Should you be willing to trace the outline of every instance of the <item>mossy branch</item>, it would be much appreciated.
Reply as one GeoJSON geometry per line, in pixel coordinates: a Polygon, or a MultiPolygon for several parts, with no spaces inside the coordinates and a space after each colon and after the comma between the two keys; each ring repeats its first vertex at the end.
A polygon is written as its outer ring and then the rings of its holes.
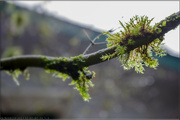
{"type": "MultiPolygon", "coordinates": [[[[1,62],[0,66],[1,64],[0,70],[11,70],[18,69],[23,70],[27,68],[28,67],[36,67],[45,68],[46,63],[45,63],[43,59],[41,59],[41,56],[37,55],[25,55],[21,56],[16,56],[8,58],[1,59],[0,64],[1,62]]],[[[48,57],[49,59],[53,59],[52,57],[48,57]]]]}
{"type": "MultiPolygon", "coordinates": [[[[160,28],[162,31],[159,33],[148,33],[147,35],[143,36],[142,35],[140,39],[138,36],[135,40],[134,38],[135,44],[127,46],[129,51],[134,49],[140,46],[145,45],[162,36],[166,33],[177,27],[180,23],[180,11],[178,12],[173,14],[163,20],[158,23],[157,28],[160,28]],[[166,22],[166,25],[163,25],[164,22],[166,22]]],[[[29,67],[38,67],[45,68],[47,62],[45,62],[42,58],[43,56],[41,55],[25,55],[21,56],[17,56],[8,58],[1,59],[0,62],[0,70],[5,70],[18,69],[16,68],[23,69],[29,67]]],[[[117,46],[112,46],[114,47],[102,49],[96,52],[92,53],[82,56],[83,62],[81,61],[77,61],[78,66],[85,67],[97,64],[105,61],[101,59],[102,55],[115,53],[114,52],[117,46]]],[[[43,57],[45,57],[54,61],[58,60],[57,59],[57,57],[53,57],[45,56],[43,57]]],[[[76,60],[76,59],[68,59],[68,62],[72,62],[76,60]]],[[[58,63],[57,66],[59,66],[58,63]]],[[[79,59],[78,57],[76,58],[79,59]]],[[[115,55],[114,57],[116,57],[115,55]]]]}
{"type": "MultiPolygon", "coordinates": [[[[18,69],[22,71],[29,67],[38,67],[43,68],[47,70],[52,73],[56,73],[56,75],[60,74],[59,76],[66,78],[68,77],[65,75],[71,76],[73,80],[71,84],[76,84],[76,89],[78,89],[79,90],[81,95],[84,96],[83,98],[88,101],[90,98],[89,94],[87,94],[88,88],[89,86],[93,86],[93,85],[90,81],[94,75],[94,73],[89,71],[88,71],[86,67],[100,63],[118,56],[122,57],[121,53],[128,53],[128,55],[131,55],[130,51],[137,49],[136,51],[140,51],[141,49],[145,49],[146,50],[147,45],[153,42],[155,42],[152,44],[159,44],[156,39],[160,40],[164,40],[162,39],[161,39],[165,34],[173,29],[175,29],[180,23],[180,11],[178,12],[173,14],[156,24],[155,25],[151,31],[150,26],[148,26],[148,30],[144,30],[144,25],[142,28],[138,28],[138,26],[135,28],[132,27],[134,32],[128,31],[131,28],[128,26],[125,27],[120,21],[120,24],[124,27],[125,31],[126,32],[121,32],[125,37],[121,37],[119,38],[123,38],[118,41],[120,42],[112,41],[118,45],[114,45],[110,44],[110,47],[103,49],[100,50],[96,52],[85,55],[81,55],[74,57],[70,58],[60,57],[53,57],[38,55],[26,55],[7,58],[1,59],[0,62],[0,70],[10,71],[14,71],[18,69]],[[103,55],[109,59],[102,59],[103,55]],[[134,33],[137,35],[132,35],[128,33],[134,33]],[[126,47],[125,52],[121,52],[125,49],[126,47]],[[108,55],[109,55],[111,56],[109,58],[108,55]],[[136,48],[141,47],[138,49],[136,48]]],[[[141,22],[150,22],[145,18],[147,17],[141,17],[141,22]]],[[[117,35],[116,34],[112,35],[109,36],[113,37],[117,35]]],[[[144,60],[146,58],[142,56],[141,56],[144,60]]],[[[151,48],[157,50],[157,48],[151,48]]],[[[150,25],[146,23],[145,25],[150,25]]],[[[144,50],[143,51],[140,52],[144,52],[144,50]]],[[[113,38],[110,39],[112,40],[113,38]]]]}
{"type": "MultiPolygon", "coordinates": [[[[161,32],[157,33],[158,32],[151,33],[147,33],[146,35],[139,37],[134,38],[135,43],[132,45],[130,45],[126,46],[128,51],[134,50],[134,49],[146,44],[150,43],[157,38],[161,38],[160,37],[165,35],[168,32],[176,28],[180,23],[180,11],[178,12],[173,14],[168,17],[167,17],[163,20],[158,23],[157,23],[156,27],[162,30],[161,32]],[[166,22],[166,25],[163,24],[166,22]]],[[[115,51],[117,47],[118,46],[114,46],[110,48],[106,48],[90,54],[86,55],[83,56],[84,59],[85,57],[85,62],[81,64],[84,66],[88,66],[100,63],[106,61],[100,58],[103,57],[101,56],[108,54],[113,54],[115,51]]],[[[113,57],[109,59],[111,59],[118,56],[113,56],[113,57]]],[[[121,46],[125,45],[122,42],[121,46]]]]}

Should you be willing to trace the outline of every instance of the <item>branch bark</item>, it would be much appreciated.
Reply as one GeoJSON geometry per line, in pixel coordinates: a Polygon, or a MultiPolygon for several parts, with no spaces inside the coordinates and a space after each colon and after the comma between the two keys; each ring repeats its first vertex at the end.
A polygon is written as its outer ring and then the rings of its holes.
{"type": "MultiPolygon", "coordinates": [[[[22,55],[24,56],[19,56],[1,59],[0,62],[0,70],[10,70],[19,69],[23,70],[28,67],[35,67],[46,68],[49,63],[43,59],[42,58],[44,57],[51,60],[56,61],[57,61],[57,57],[44,56],[40,55],[22,55]]],[[[135,39],[135,44],[130,46],[127,46],[129,51],[134,49],[140,46],[144,45],[153,41],[153,40],[162,36],[173,29],[175,29],[180,23],[180,11],[178,12],[173,14],[163,20],[159,22],[157,27],[161,29],[163,31],[158,34],[156,33],[151,34],[147,34],[147,35],[140,38],[135,39]],[[166,25],[164,27],[163,24],[164,20],[166,23],[166,25]]],[[[115,52],[116,46],[113,46],[115,47],[102,49],[96,52],[85,55],[84,55],[80,58],[84,60],[83,61],[79,61],[75,59],[77,58],[72,59],[68,58],[67,61],[68,64],[64,64],[63,66],[62,62],[57,62],[56,65],[57,67],[53,68],[56,70],[58,69],[59,70],[58,66],[61,67],[73,67],[74,63],[76,60],[77,69],[81,69],[81,68],[97,64],[105,61],[101,59],[102,56],[106,54],[111,54],[115,52]]],[[[60,73],[61,72],[62,72],[66,73],[66,69],[61,69],[60,73]]],[[[77,59],[79,59],[78,56],[77,59]]]]}

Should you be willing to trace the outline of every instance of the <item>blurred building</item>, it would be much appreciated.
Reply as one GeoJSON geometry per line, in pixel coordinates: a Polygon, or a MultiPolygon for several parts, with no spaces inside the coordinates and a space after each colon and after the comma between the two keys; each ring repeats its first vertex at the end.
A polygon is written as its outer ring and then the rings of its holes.
{"type": "MultiPolygon", "coordinates": [[[[68,85],[70,83],[71,79],[64,82],[60,79],[52,77],[52,75],[45,73],[43,69],[37,68],[29,68],[30,76],[30,80],[26,80],[23,76],[18,77],[21,86],[17,86],[14,82],[11,76],[9,76],[3,71],[0,72],[1,86],[1,106],[0,104],[1,117],[28,117],[61,118],[179,118],[179,103],[178,99],[179,91],[179,72],[180,63],[179,58],[172,56],[169,54],[163,58],[159,58],[160,65],[156,70],[149,68],[146,69],[144,74],[138,74],[133,70],[126,71],[122,68],[120,63],[115,59],[89,67],[92,70],[96,71],[96,77],[93,79],[94,87],[90,89],[90,94],[92,98],[89,102],[84,102],[78,92],[68,85]]],[[[1,37],[0,42],[0,52],[1,58],[27,54],[36,55],[44,55],[57,57],[62,56],[69,57],[78,55],[83,53],[83,52],[89,44],[89,41],[83,31],[83,29],[87,31],[91,38],[93,38],[100,34],[100,31],[94,29],[89,26],[81,25],[67,19],[55,16],[42,11],[37,6],[32,10],[12,4],[4,2],[0,2],[1,16],[0,25],[1,29],[0,34],[1,37]]],[[[93,52],[106,47],[105,45],[91,47],[88,53],[93,52]]],[[[105,36],[101,36],[96,42],[100,42],[105,40],[105,36]]]]}

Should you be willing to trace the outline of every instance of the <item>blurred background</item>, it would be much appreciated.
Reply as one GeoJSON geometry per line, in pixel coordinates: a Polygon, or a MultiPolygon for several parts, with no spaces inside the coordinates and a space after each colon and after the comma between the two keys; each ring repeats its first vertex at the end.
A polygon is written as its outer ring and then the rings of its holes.
{"type": "MultiPolygon", "coordinates": [[[[52,77],[52,75],[45,73],[44,69],[36,68],[29,68],[30,76],[30,80],[25,80],[24,76],[19,77],[20,86],[16,85],[11,76],[7,75],[4,71],[0,71],[1,89],[1,103],[0,107],[1,117],[29,117],[60,118],[58,119],[65,118],[179,118],[179,103],[178,99],[179,93],[179,84],[180,62],[178,50],[179,34],[172,34],[179,32],[179,28],[170,32],[171,43],[175,41],[174,47],[168,46],[164,46],[167,51],[167,56],[159,58],[159,66],[156,70],[149,68],[145,68],[144,74],[137,74],[134,69],[127,71],[123,69],[117,59],[115,59],[88,67],[92,70],[96,72],[96,77],[92,80],[95,86],[89,90],[92,98],[89,102],[84,102],[78,92],[68,85],[72,81],[69,79],[64,82],[60,79],[52,77]],[[171,49],[176,48],[174,51],[171,49]]],[[[89,44],[87,37],[82,30],[86,30],[89,35],[92,39],[101,33],[103,30],[106,31],[114,27],[116,28],[120,26],[115,24],[111,26],[103,28],[102,26],[95,26],[90,20],[87,24],[83,22],[72,19],[63,15],[61,16],[56,13],[48,12],[48,7],[45,9],[49,2],[41,2],[31,5],[15,2],[6,2],[0,1],[0,12],[1,10],[0,25],[1,29],[0,34],[0,52],[1,58],[5,58],[15,56],[31,54],[32,55],[44,55],[57,57],[59,56],[70,57],[82,54],[83,52],[89,44]]],[[[90,53],[106,47],[104,44],[90,48],[89,53],[90,53]]],[[[124,12],[124,15],[120,15],[119,18],[125,21],[128,18],[124,12]]],[[[105,41],[106,37],[102,36],[96,41],[99,42],[105,41]]],[[[74,12],[69,1],[67,8],[74,12]]],[[[163,17],[166,17],[174,12],[172,12],[163,17]]],[[[100,18],[101,14],[97,11],[100,18]]],[[[91,15],[95,12],[91,11],[91,15]]],[[[168,41],[165,45],[169,45],[168,41]]],[[[172,5],[167,8],[170,9],[172,5]]],[[[97,20],[95,17],[93,21],[97,20]]]]}

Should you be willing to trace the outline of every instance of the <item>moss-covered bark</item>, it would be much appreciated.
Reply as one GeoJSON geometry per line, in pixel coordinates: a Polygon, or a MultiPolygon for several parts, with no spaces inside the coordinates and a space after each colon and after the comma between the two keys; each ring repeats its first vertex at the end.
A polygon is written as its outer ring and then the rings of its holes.
{"type": "MultiPolygon", "coordinates": [[[[76,88],[80,91],[80,93],[87,102],[90,98],[90,97],[88,93],[88,88],[89,86],[93,86],[90,80],[94,77],[94,73],[90,71],[88,71],[86,67],[100,63],[105,61],[107,60],[102,59],[102,56],[112,54],[116,52],[118,46],[122,46],[126,47],[126,52],[133,50],[144,45],[150,44],[151,43],[155,40],[162,38],[163,35],[169,31],[176,28],[180,23],[180,12],[178,12],[173,14],[161,21],[155,25],[157,31],[149,32],[147,32],[140,36],[134,36],[132,40],[133,44],[125,44],[125,42],[121,43],[117,46],[112,46],[108,48],[103,49],[93,53],[85,55],[81,55],[74,57],[70,58],[60,57],[52,57],[39,55],[27,55],[8,58],[2,59],[0,61],[0,70],[10,71],[11,73],[16,70],[24,71],[26,68],[31,67],[39,67],[44,69],[51,73],[55,72],[55,74],[65,78],[67,78],[67,76],[71,76],[73,80],[72,84],[76,84],[76,88]]],[[[111,59],[118,56],[118,54],[116,54],[112,56],[108,59],[111,59]]],[[[129,40],[128,36],[123,41],[129,40]]]]}

